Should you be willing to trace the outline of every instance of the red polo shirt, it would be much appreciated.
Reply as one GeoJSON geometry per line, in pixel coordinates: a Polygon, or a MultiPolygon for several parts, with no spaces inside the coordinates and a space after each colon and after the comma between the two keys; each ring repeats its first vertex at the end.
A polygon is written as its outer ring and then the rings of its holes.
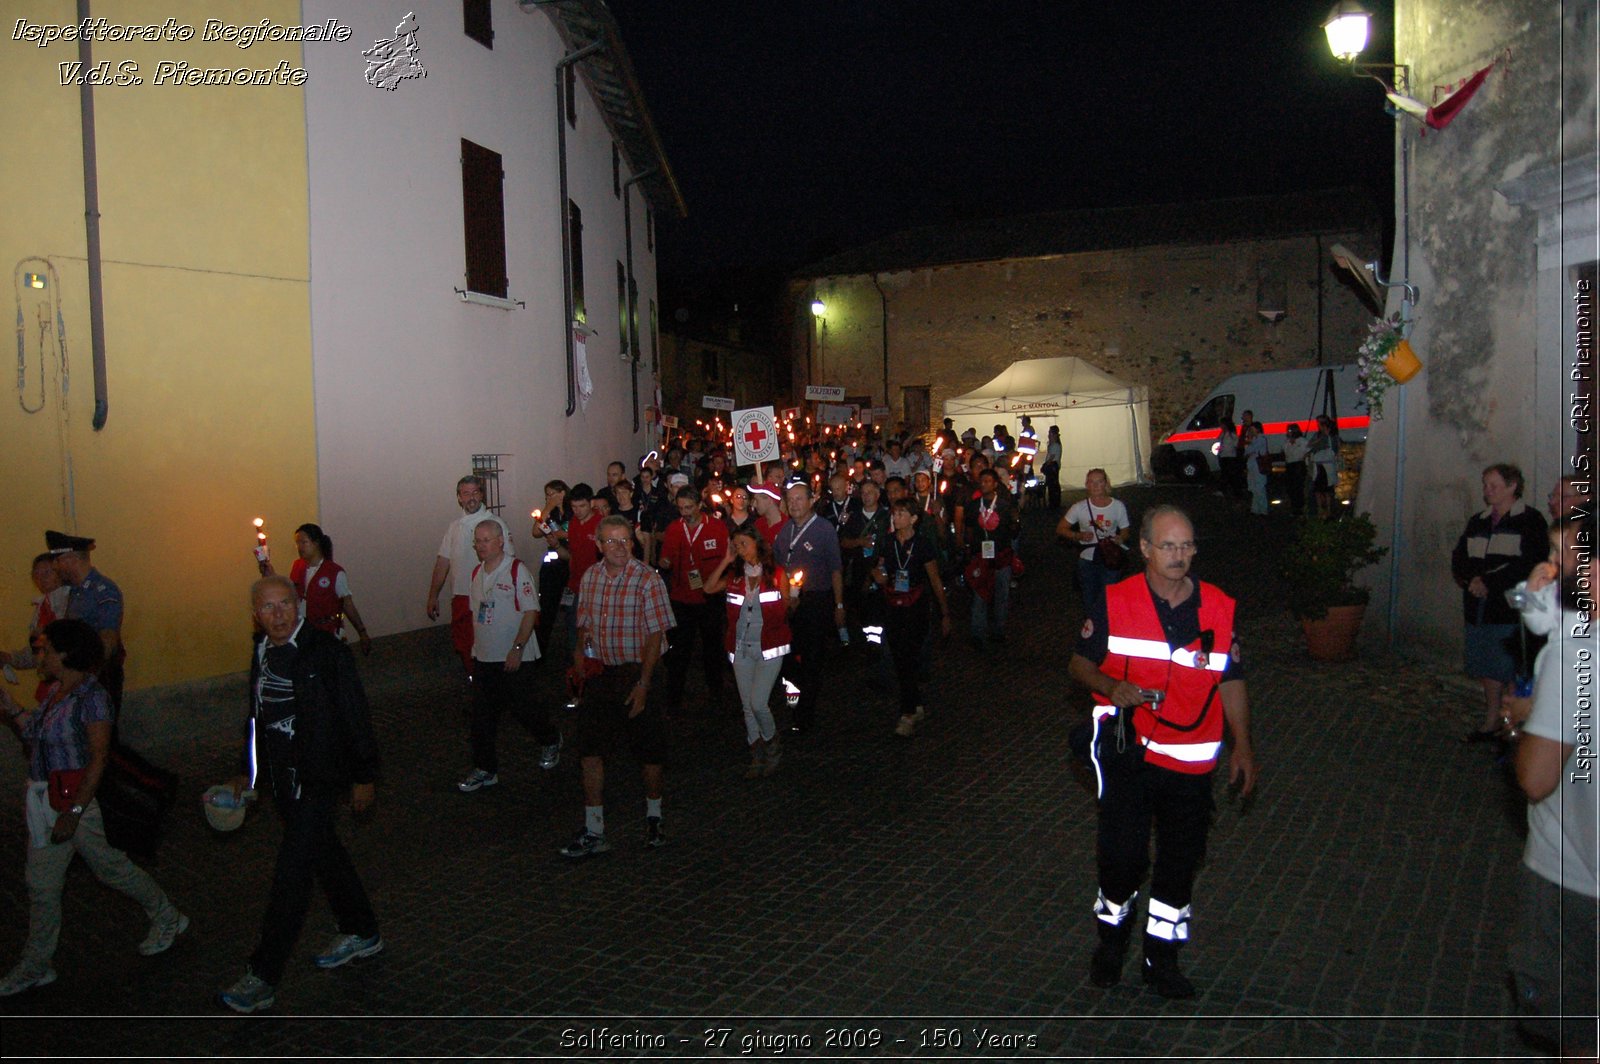
{"type": "Polygon", "coordinates": [[[729,551],[729,531],[723,521],[702,512],[700,522],[692,529],[688,528],[682,518],[674,521],[665,532],[661,548],[661,558],[670,561],[670,599],[689,604],[699,604],[705,601],[704,592],[691,586],[690,571],[698,571],[702,585],[729,551]]]}

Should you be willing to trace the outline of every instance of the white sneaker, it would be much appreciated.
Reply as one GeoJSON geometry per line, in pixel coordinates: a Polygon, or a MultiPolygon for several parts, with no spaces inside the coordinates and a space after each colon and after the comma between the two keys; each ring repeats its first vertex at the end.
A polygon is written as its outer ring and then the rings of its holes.
{"type": "Polygon", "coordinates": [[[57,975],[52,968],[30,969],[19,963],[0,983],[0,997],[11,996],[33,988],[47,985],[55,981],[57,975]]]}
{"type": "Polygon", "coordinates": [[[558,765],[563,747],[563,740],[559,737],[555,744],[546,745],[541,748],[540,768],[547,771],[555,769],[558,765]]]}
{"type": "Polygon", "coordinates": [[[153,956],[164,952],[172,946],[176,938],[187,930],[190,922],[188,917],[174,909],[170,909],[170,913],[153,921],[146,938],[138,947],[138,952],[144,956],[153,956]]]}
{"type": "Polygon", "coordinates": [[[901,715],[895,729],[896,735],[905,738],[909,738],[913,736],[916,725],[916,718],[909,715],[901,715]]]}

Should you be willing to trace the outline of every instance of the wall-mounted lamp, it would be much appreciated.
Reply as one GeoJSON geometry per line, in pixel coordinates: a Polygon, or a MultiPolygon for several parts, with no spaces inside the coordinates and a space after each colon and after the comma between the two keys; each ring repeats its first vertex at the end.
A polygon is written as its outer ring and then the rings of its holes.
{"type": "Polygon", "coordinates": [[[1372,15],[1356,0],[1339,0],[1323,24],[1330,50],[1336,58],[1349,65],[1353,76],[1373,78],[1390,90],[1404,94],[1408,92],[1409,66],[1401,64],[1363,63],[1356,59],[1366,47],[1372,15]],[[1392,79],[1393,85],[1373,71],[1387,71],[1392,79]]]}
{"type": "Polygon", "coordinates": [[[23,274],[23,281],[26,287],[33,289],[45,289],[47,286],[47,281],[44,274],[28,272],[23,274]]]}
{"type": "Polygon", "coordinates": [[[826,313],[826,304],[819,298],[815,298],[811,304],[811,310],[815,318],[824,318],[826,313]]]}

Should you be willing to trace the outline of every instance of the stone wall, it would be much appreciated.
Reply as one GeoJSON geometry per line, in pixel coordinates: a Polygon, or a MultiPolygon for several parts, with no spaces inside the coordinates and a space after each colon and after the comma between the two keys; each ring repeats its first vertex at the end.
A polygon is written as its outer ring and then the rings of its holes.
{"type": "Polygon", "coordinates": [[[1195,246],[1163,246],[925,268],[873,276],[825,277],[804,290],[792,355],[797,393],[807,378],[885,403],[884,303],[889,337],[887,403],[898,420],[904,413],[903,388],[929,387],[931,422],[937,427],[945,400],[979,386],[1016,360],[1075,355],[1126,381],[1150,387],[1152,433],[1165,433],[1221,379],[1232,373],[1316,365],[1320,354],[1326,363],[1351,362],[1371,313],[1348,284],[1336,275],[1326,248],[1339,241],[1363,255],[1377,255],[1378,233],[1341,232],[1316,236],[1195,246]],[[808,309],[814,293],[827,305],[823,318],[812,322],[808,309]],[[1268,323],[1257,311],[1264,302],[1285,315],[1268,323]]]}
{"type": "MultiPolygon", "coordinates": [[[[1470,513],[1481,509],[1480,469],[1502,460],[1520,464],[1529,479],[1526,500],[1543,511],[1545,493],[1567,463],[1562,361],[1571,349],[1570,267],[1594,259],[1595,7],[1591,4],[1556,5],[1532,0],[1397,0],[1396,61],[1411,65],[1411,95],[1426,103],[1492,61],[1500,61],[1478,93],[1446,130],[1426,132],[1409,119],[1398,126],[1395,277],[1408,274],[1421,291],[1410,340],[1427,368],[1418,378],[1393,393],[1384,419],[1372,427],[1358,506],[1374,513],[1384,543],[1398,547],[1395,564],[1384,563],[1370,573],[1375,597],[1366,632],[1375,642],[1390,636],[1390,577],[1399,574],[1393,608],[1395,644],[1458,657],[1461,643],[1459,594],[1449,576],[1449,555],[1470,513]]],[[[1375,85],[1372,106],[1383,105],[1375,85]]]]}

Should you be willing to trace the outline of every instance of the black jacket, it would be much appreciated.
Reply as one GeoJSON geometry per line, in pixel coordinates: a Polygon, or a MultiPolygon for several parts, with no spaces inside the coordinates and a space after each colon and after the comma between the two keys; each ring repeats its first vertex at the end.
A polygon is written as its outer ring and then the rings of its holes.
{"type": "MultiPolygon", "coordinates": [[[[379,759],[365,695],[352,653],[340,639],[304,623],[295,638],[297,650],[291,669],[295,695],[295,724],[292,748],[298,778],[303,785],[339,787],[376,781],[379,759]]],[[[254,696],[260,676],[263,635],[257,636],[251,662],[247,717],[254,717],[254,696]]]]}
{"type": "Polygon", "coordinates": [[[1547,558],[1549,553],[1548,526],[1542,514],[1519,499],[1495,527],[1491,526],[1489,510],[1473,515],[1452,553],[1452,575],[1462,590],[1463,614],[1467,624],[1511,624],[1520,621],[1520,614],[1505,601],[1504,593],[1529,575],[1534,566],[1547,558]],[[1479,600],[1465,589],[1473,577],[1481,577],[1490,592],[1486,600],[1479,600]]]}

